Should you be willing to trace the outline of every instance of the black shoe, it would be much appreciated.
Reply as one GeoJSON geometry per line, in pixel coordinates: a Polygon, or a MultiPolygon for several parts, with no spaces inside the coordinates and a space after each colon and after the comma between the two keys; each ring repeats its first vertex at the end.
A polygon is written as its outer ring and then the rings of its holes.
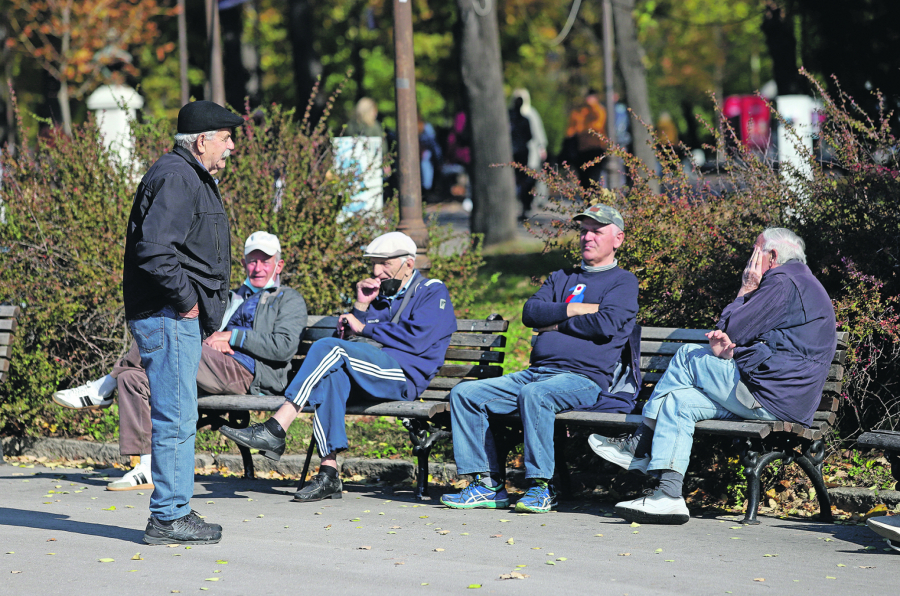
{"type": "Polygon", "coordinates": [[[275,436],[266,428],[264,423],[255,423],[246,428],[240,429],[236,429],[224,426],[219,429],[220,433],[242,446],[259,450],[260,454],[274,461],[279,461],[281,456],[284,454],[286,442],[284,438],[279,438],[275,436]]]}
{"type": "Polygon", "coordinates": [[[221,528],[217,529],[203,521],[193,513],[173,521],[168,527],[164,526],[151,515],[142,540],[147,544],[152,545],[181,544],[192,545],[217,544],[221,539],[221,528]]]}
{"type": "Polygon", "coordinates": [[[303,489],[297,491],[293,497],[293,501],[300,502],[314,502],[323,500],[329,498],[334,499],[338,499],[342,498],[342,481],[338,478],[332,478],[323,472],[321,472],[309,481],[303,489]]]}
{"type": "Polygon", "coordinates": [[[199,522],[204,523],[213,529],[217,531],[222,531],[222,526],[218,524],[206,522],[203,517],[199,513],[194,510],[193,509],[189,515],[195,517],[199,522]]]}

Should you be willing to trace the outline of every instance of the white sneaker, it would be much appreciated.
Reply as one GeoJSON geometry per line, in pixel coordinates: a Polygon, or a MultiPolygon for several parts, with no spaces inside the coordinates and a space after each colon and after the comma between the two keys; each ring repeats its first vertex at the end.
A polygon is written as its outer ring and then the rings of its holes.
{"type": "Polygon", "coordinates": [[[649,491],[639,498],[631,501],[624,501],[616,504],[615,512],[627,521],[640,523],[678,525],[688,522],[690,518],[689,511],[683,498],[673,498],[664,494],[660,488],[652,492],[649,491]]]}
{"type": "Polygon", "coordinates": [[[870,518],[866,520],[866,525],[877,534],[892,541],[900,541],[900,515],[884,516],[870,518]]]}
{"type": "Polygon", "coordinates": [[[52,397],[53,402],[61,406],[72,409],[94,409],[105,408],[113,404],[112,394],[116,388],[116,380],[109,375],[102,378],[78,387],[56,392],[52,397]]]}
{"type": "Polygon", "coordinates": [[[106,490],[113,491],[123,491],[143,489],[154,489],[151,478],[151,473],[149,467],[140,464],[128,472],[119,480],[114,481],[107,485],[106,490]]]}
{"type": "Polygon", "coordinates": [[[591,434],[588,439],[589,446],[598,456],[627,470],[640,472],[646,475],[650,460],[650,456],[646,456],[642,458],[636,458],[632,452],[625,446],[626,438],[608,438],[598,434],[591,434]]]}

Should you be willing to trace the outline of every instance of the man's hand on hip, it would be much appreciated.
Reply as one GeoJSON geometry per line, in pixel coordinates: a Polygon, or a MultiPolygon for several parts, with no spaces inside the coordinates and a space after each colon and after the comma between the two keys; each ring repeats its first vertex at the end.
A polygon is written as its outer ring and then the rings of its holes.
{"type": "Polygon", "coordinates": [[[188,312],[184,313],[179,313],[180,318],[192,319],[196,319],[199,315],[199,303],[195,303],[195,304],[188,312]]]}

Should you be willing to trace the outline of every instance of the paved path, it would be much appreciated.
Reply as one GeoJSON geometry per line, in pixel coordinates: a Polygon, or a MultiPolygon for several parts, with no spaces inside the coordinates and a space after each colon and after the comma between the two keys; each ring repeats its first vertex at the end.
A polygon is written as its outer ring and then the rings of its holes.
{"type": "Polygon", "coordinates": [[[900,558],[865,527],[763,518],[761,526],[740,527],[731,516],[697,517],[682,527],[632,526],[606,513],[612,504],[565,502],[558,513],[522,516],[512,511],[453,511],[431,503],[415,503],[409,491],[348,485],[342,500],[302,505],[289,502],[290,493],[278,492],[279,481],[198,476],[193,507],[225,528],[220,545],[168,548],[141,543],[150,492],[108,492],[99,474],[75,470],[0,466],[0,595],[131,595],[204,593],[237,595],[292,594],[459,594],[475,583],[487,594],[650,594],[892,594],[896,590],[900,558]],[[530,576],[523,580],[499,580],[514,570],[530,576]]]}

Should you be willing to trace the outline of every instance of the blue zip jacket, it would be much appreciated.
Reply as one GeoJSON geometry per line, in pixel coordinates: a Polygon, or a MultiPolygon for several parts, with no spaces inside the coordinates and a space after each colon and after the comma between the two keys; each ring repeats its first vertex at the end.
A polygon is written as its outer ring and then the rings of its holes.
{"type": "Polygon", "coordinates": [[[833,306],[824,288],[806,265],[797,260],[790,261],[763,274],[758,290],[738,298],[724,309],[716,328],[723,330],[737,346],[734,350],[734,358],[743,382],[761,406],[781,419],[809,426],[817,409],[836,347],[836,326],[833,306]]]}
{"type": "MultiPolygon", "coordinates": [[[[445,354],[450,343],[450,338],[457,328],[455,315],[447,288],[440,280],[428,279],[423,277],[397,323],[390,322],[401,305],[402,297],[398,296],[391,300],[380,295],[369,307],[366,312],[353,308],[350,313],[366,325],[361,335],[383,344],[382,350],[398,362],[407,379],[408,389],[407,396],[409,400],[414,400],[425,390],[443,363],[445,354]]],[[[416,270],[414,276],[421,276],[416,270]]]]}

